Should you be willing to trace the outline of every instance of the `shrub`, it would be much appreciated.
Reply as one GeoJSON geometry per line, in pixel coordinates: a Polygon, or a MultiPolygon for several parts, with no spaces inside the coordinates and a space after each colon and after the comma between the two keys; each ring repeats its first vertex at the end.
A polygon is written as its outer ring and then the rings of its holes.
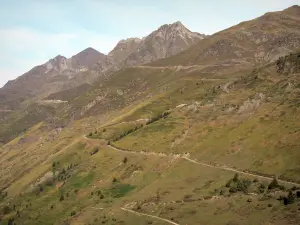
{"type": "Polygon", "coordinates": [[[286,189],[284,185],[279,185],[278,187],[279,189],[285,191],[283,190],[287,190],[286,189]]]}
{"type": "Polygon", "coordinates": [[[14,225],[14,218],[9,218],[8,221],[8,225],[14,225]]]}
{"type": "Polygon", "coordinates": [[[230,187],[232,182],[232,179],[231,179],[226,183],[226,187],[230,187]]]}
{"type": "Polygon", "coordinates": [[[127,164],[127,160],[128,160],[126,156],[123,160],[124,165],[126,162],[127,164]]]}
{"type": "Polygon", "coordinates": [[[232,193],[236,193],[238,191],[236,187],[230,187],[229,192],[232,193]]]}
{"type": "Polygon", "coordinates": [[[249,187],[250,187],[251,183],[251,181],[246,179],[241,179],[243,180],[238,180],[237,183],[237,190],[240,191],[244,192],[245,193],[247,192],[249,187]]]}
{"type": "Polygon", "coordinates": [[[259,180],[255,178],[253,181],[253,183],[257,183],[258,181],[259,180]]]}
{"type": "Polygon", "coordinates": [[[117,182],[117,179],[114,177],[112,181],[113,183],[117,182]]]}
{"type": "Polygon", "coordinates": [[[52,205],[51,203],[50,209],[53,209],[54,207],[53,203],[52,205]]]}
{"type": "Polygon", "coordinates": [[[297,190],[298,188],[295,186],[294,186],[290,189],[293,191],[297,190]]]}
{"type": "Polygon", "coordinates": [[[89,153],[91,156],[95,154],[99,151],[99,148],[98,147],[94,147],[92,151],[89,153]]]}
{"type": "Polygon", "coordinates": [[[103,128],[103,132],[106,132],[106,130],[107,129],[103,128]]]}
{"type": "Polygon", "coordinates": [[[264,184],[261,184],[258,188],[258,192],[260,193],[264,193],[265,192],[265,188],[266,188],[264,184]]]}
{"type": "Polygon", "coordinates": [[[297,197],[300,198],[300,191],[297,191],[296,194],[297,197]]]}
{"type": "Polygon", "coordinates": [[[63,201],[64,200],[64,196],[62,195],[61,194],[59,201],[63,201]]]}
{"type": "Polygon", "coordinates": [[[273,205],[269,203],[268,206],[268,207],[272,207],[273,205]]]}
{"type": "Polygon", "coordinates": [[[269,185],[268,184],[268,189],[271,190],[279,187],[279,186],[278,182],[276,178],[275,177],[269,185]]]}
{"type": "Polygon", "coordinates": [[[3,214],[9,214],[11,212],[11,208],[8,206],[4,206],[2,212],[3,210],[3,214]]]}
{"type": "Polygon", "coordinates": [[[295,197],[292,191],[289,191],[288,195],[286,199],[287,199],[287,204],[291,204],[294,203],[295,199],[295,197]]]}
{"type": "Polygon", "coordinates": [[[53,162],[52,165],[53,169],[56,165],[56,162],[53,162]]]}
{"type": "Polygon", "coordinates": [[[238,174],[236,173],[233,179],[233,182],[237,182],[238,180],[238,174]]]}
{"type": "Polygon", "coordinates": [[[102,193],[100,196],[100,199],[104,199],[104,195],[102,193]]]}
{"type": "Polygon", "coordinates": [[[73,210],[70,214],[71,216],[75,216],[76,214],[75,210],[74,212],[73,210]]]}

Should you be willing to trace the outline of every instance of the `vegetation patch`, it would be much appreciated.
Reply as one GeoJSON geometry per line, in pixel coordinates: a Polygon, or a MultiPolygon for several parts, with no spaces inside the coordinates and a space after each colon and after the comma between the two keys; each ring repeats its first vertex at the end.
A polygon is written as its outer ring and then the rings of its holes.
{"type": "MultiPolygon", "coordinates": [[[[134,189],[135,189],[135,186],[128,184],[114,184],[112,187],[112,188],[106,190],[106,192],[110,195],[115,198],[119,198],[123,197],[128,193],[134,189]]],[[[114,183],[118,182],[115,179],[114,183]]]]}

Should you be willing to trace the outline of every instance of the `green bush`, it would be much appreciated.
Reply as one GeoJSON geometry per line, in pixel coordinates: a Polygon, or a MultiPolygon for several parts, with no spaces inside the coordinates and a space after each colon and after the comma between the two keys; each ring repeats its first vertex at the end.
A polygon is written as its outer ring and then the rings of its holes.
{"type": "Polygon", "coordinates": [[[91,155],[91,156],[95,154],[99,151],[99,148],[98,147],[94,147],[92,151],[88,153],[91,155]]]}
{"type": "Polygon", "coordinates": [[[11,208],[8,206],[4,206],[2,211],[3,211],[4,216],[5,215],[10,213],[11,212],[11,208]]]}
{"type": "Polygon", "coordinates": [[[264,184],[260,184],[260,186],[258,188],[258,192],[260,193],[264,193],[266,188],[264,184]]]}
{"type": "Polygon", "coordinates": [[[231,178],[226,184],[225,186],[229,188],[231,186],[232,180],[231,178]]]}
{"type": "Polygon", "coordinates": [[[233,179],[233,182],[237,182],[238,180],[238,174],[236,173],[233,179]]]}
{"type": "Polygon", "coordinates": [[[290,190],[288,194],[288,196],[283,199],[284,201],[284,205],[286,205],[291,204],[295,202],[295,197],[292,191],[290,190]]]}
{"type": "Polygon", "coordinates": [[[9,218],[8,221],[8,225],[14,225],[14,218],[9,218]]]}
{"type": "Polygon", "coordinates": [[[268,186],[269,191],[270,190],[275,189],[280,187],[280,186],[276,178],[275,177],[269,185],[268,186]]]}
{"type": "Polygon", "coordinates": [[[238,180],[237,183],[237,190],[240,191],[241,191],[245,193],[249,190],[248,189],[250,186],[252,182],[251,181],[246,179],[241,179],[243,180],[238,180]]]}
{"type": "Polygon", "coordinates": [[[234,193],[238,192],[237,187],[230,187],[229,191],[230,193],[234,193]]]}
{"type": "Polygon", "coordinates": [[[59,201],[63,201],[64,200],[64,196],[62,195],[61,194],[59,201]]]}

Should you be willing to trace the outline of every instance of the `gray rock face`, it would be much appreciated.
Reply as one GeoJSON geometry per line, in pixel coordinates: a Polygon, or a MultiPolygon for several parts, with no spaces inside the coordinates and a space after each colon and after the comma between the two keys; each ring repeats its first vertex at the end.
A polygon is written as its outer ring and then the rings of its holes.
{"type": "MultiPolygon", "coordinates": [[[[139,39],[134,39],[135,45],[130,44],[133,40],[131,39],[126,40],[120,44],[124,48],[120,48],[121,52],[125,52],[128,54],[121,63],[121,67],[139,65],[149,63],[156,60],[172,56],[188,48],[192,45],[201,40],[206,36],[189,30],[180,22],[177,22],[172,24],[166,24],[162,26],[141,40],[139,39]],[[133,46],[132,49],[128,46],[133,46]],[[129,51],[126,47],[130,48],[129,51]]],[[[119,54],[118,48],[112,51],[114,55],[119,54]]]]}
{"type": "Polygon", "coordinates": [[[141,39],[137,38],[129,38],[125,40],[121,40],[116,46],[109,54],[109,56],[113,58],[116,62],[120,62],[128,57],[131,53],[135,51],[142,41],[141,39]]]}

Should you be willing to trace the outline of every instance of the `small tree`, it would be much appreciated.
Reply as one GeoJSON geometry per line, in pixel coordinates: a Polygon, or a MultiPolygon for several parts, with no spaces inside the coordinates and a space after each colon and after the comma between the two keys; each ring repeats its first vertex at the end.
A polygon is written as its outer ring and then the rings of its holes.
{"type": "Polygon", "coordinates": [[[61,194],[59,201],[63,201],[64,200],[64,196],[62,195],[61,194]]]}
{"type": "Polygon", "coordinates": [[[233,182],[237,182],[238,180],[238,174],[236,173],[233,179],[233,182]]]}
{"type": "Polygon", "coordinates": [[[14,218],[9,218],[8,221],[8,225],[13,225],[14,223],[14,218]]]}
{"type": "Polygon", "coordinates": [[[9,206],[4,206],[3,209],[3,214],[7,214],[11,212],[11,210],[9,206]]]}
{"type": "Polygon", "coordinates": [[[258,192],[262,194],[263,193],[265,192],[265,188],[266,188],[264,184],[261,184],[258,188],[258,192]]]}
{"type": "Polygon", "coordinates": [[[279,186],[278,182],[276,178],[274,178],[270,184],[269,183],[268,188],[269,190],[274,189],[278,187],[279,187],[279,186]]]}
{"type": "Polygon", "coordinates": [[[290,190],[286,199],[286,204],[290,204],[294,203],[295,199],[295,197],[292,191],[290,190]]]}
{"type": "Polygon", "coordinates": [[[226,187],[230,187],[232,182],[232,179],[231,179],[226,183],[226,187]]]}

